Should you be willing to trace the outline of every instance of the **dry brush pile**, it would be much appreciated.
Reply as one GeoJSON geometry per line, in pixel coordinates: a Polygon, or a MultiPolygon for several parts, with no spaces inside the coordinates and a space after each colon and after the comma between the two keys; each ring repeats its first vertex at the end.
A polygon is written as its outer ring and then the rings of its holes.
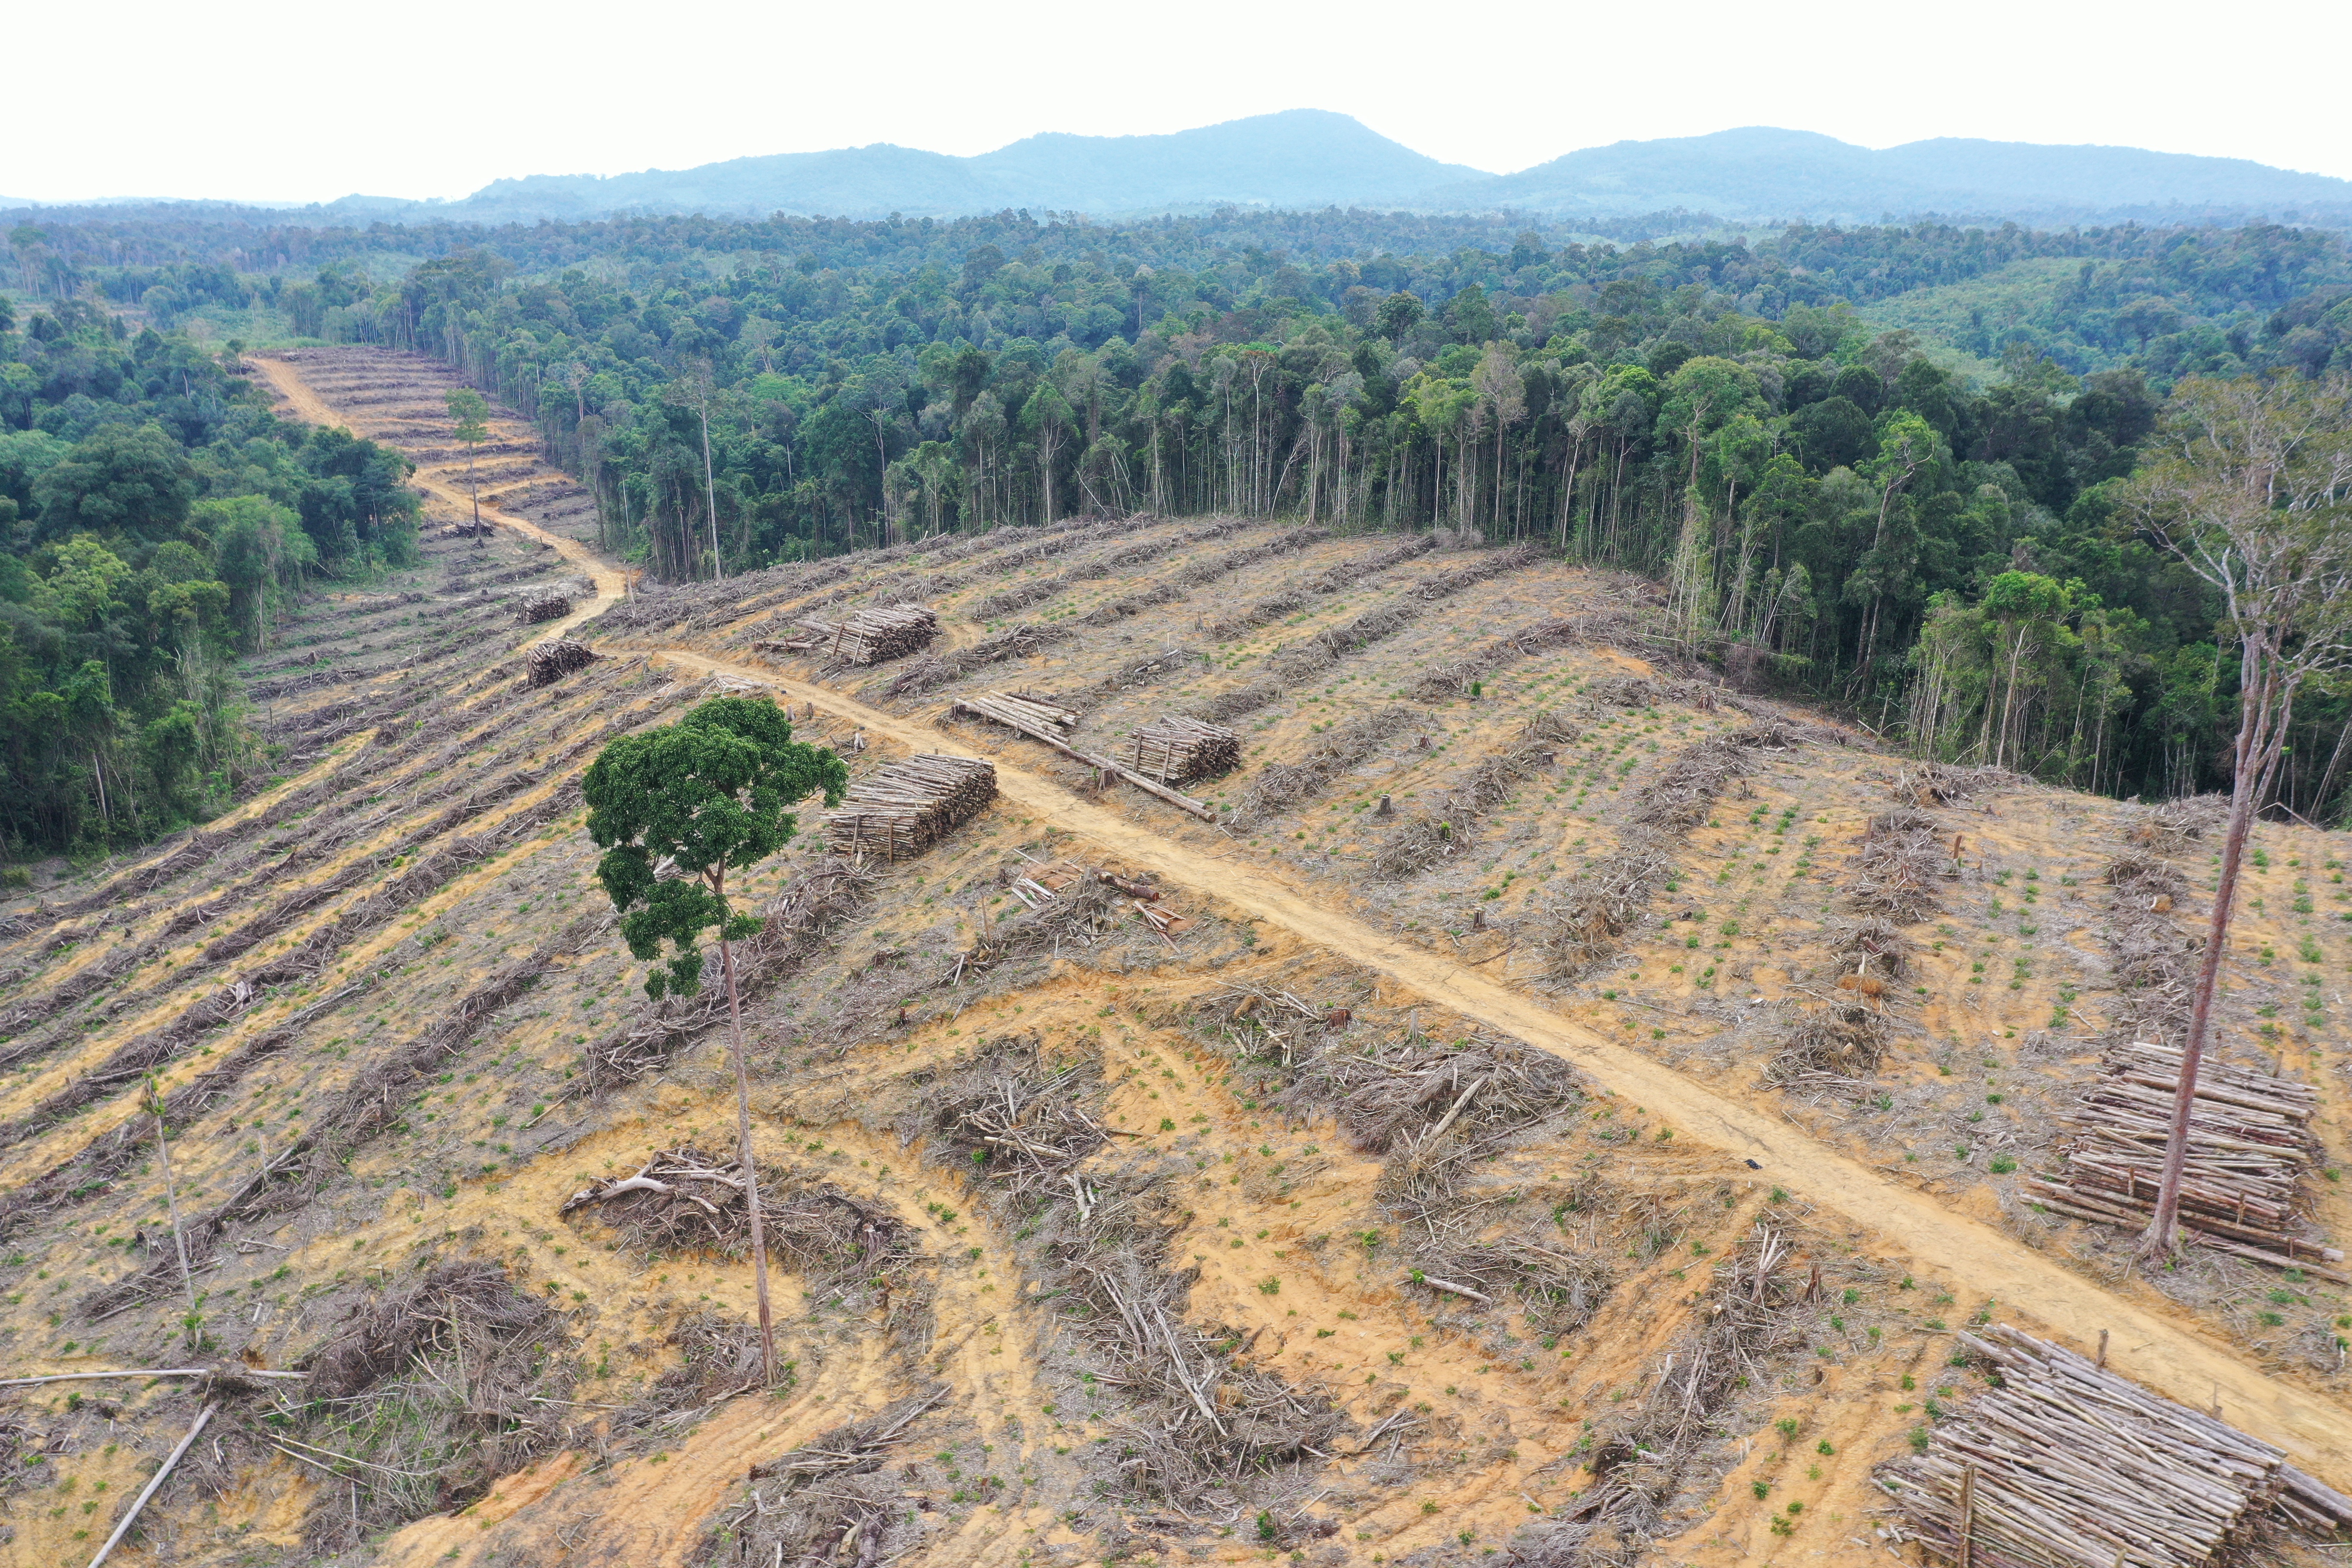
{"type": "Polygon", "coordinates": [[[1372,855],[1372,874],[1387,880],[1413,876],[1474,843],[1480,820],[1507,804],[1520,784],[1557,763],[1559,746],[1575,742],[1580,732],[1556,713],[1544,710],[1528,721],[1512,744],[1474,764],[1430,805],[1412,813],[1389,831],[1372,855]]]}
{"type": "Polygon", "coordinates": [[[1103,1414],[1119,1455],[1098,1489],[1106,1500],[1145,1499],[1192,1510],[1206,1503],[1211,1487],[1227,1489],[1226,1507],[1316,1463],[1348,1423],[1320,1393],[1298,1390],[1239,1354],[1244,1336],[1199,1327],[1186,1314],[1194,1271],[1174,1264],[1175,1217],[1161,1215],[1157,1183],[1150,1177],[1084,1168],[1108,1138],[1099,1112],[1102,1067],[1097,1058],[1048,1061],[1030,1038],[993,1041],[943,1075],[919,1075],[919,1107],[900,1125],[904,1136],[925,1138],[934,1159],[977,1170],[1001,1223],[1023,1233],[1023,1268],[1037,1300],[1053,1302],[1055,1342],[1040,1349],[1080,1385],[1117,1390],[1117,1408],[1103,1414]]]}
{"type": "Polygon", "coordinates": [[[551,1301],[520,1291],[504,1268],[494,1263],[462,1259],[383,1279],[379,1291],[313,1353],[300,1402],[282,1404],[275,1424],[256,1428],[256,1439],[333,1479],[316,1491],[305,1521],[305,1543],[315,1552],[344,1552],[398,1524],[477,1501],[495,1481],[564,1445],[573,1436],[571,1394],[580,1372],[570,1326],[551,1301]]]}
{"type": "Polygon", "coordinates": [[[1792,1277],[1793,1246],[1769,1221],[1759,1221],[1746,1241],[1715,1268],[1709,1291],[1665,1357],[1639,1406],[1605,1423],[1585,1464],[1594,1479],[1550,1521],[1530,1527],[1517,1542],[1509,1561],[1522,1568],[1626,1568],[1644,1559],[1654,1542],[1679,1532],[1675,1507],[1711,1491],[1732,1455],[1727,1452],[1732,1413],[1742,1402],[1763,1397],[1779,1382],[1775,1366],[1805,1349],[1817,1313],[1819,1269],[1801,1281],[1792,1277]]]}
{"type": "Polygon", "coordinates": [[[1575,978],[1614,953],[1623,938],[1646,917],[1654,891],[1672,871],[1690,831],[1701,824],[1722,795],[1755,769],[1765,753],[1790,750],[1803,740],[1797,729],[1775,721],[1759,723],[1696,743],[1683,752],[1663,774],[1642,789],[1631,804],[1617,847],[1581,874],[1566,898],[1542,910],[1540,942],[1549,974],[1557,982],[1575,978]]]}

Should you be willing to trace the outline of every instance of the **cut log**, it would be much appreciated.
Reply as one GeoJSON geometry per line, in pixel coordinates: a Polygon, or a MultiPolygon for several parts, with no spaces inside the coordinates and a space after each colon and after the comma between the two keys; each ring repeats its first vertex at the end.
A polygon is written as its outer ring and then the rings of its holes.
{"type": "Polygon", "coordinates": [[[1075,712],[998,691],[957,700],[953,709],[1000,722],[1074,759],[1118,778],[1209,823],[1217,820],[1214,808],[1133,771],[1108,758],[1076,750],[1062,738],[1062,731],[1079,718],[1075,712]]]}
{"type": "Polygon", "coordinates": [[[886,764],[852,786],[825,825],[829,841],[836,853],[877,852],[889,860],[921,852],[992,800],[997,793],[994,766],[984,760],[934,754],[919,754],[886,764]]]}
{"type": "Polygon", "coordinates": [[[1234,770],[1241,762],[1240,737],[1233,730],[1184,716],[1161,716],[1137,730],[1130,745],[1130,763],[1136,771],[1171,784],[1234,770]]]}
{"type": "Polygon", "coordinates": [[[810,636],[776,646],[798,650],[822,647],[834,658],[852,665],[867,666],[922,651],[937,633],[938,616],[932,609],[914,603],[859,609],[840,624],[815,618],[802,618],[798,623],[810,636]]]}

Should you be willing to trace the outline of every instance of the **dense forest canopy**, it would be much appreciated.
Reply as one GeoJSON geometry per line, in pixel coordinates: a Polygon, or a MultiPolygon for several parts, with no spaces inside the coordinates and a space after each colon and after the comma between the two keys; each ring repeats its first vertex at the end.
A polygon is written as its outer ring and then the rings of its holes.
{"type": "Polygon", "coordinates": [[[12,855],[134,844],[213,813],[267,764],[245,722],[235,657],[265,648],[285,596],[316,575],[357,576],[415,558],[416,500],[404,458],[345,433],[283,424],[233,365],[180,336],[128,328],[121,317],[83,298],[48,301],[24,321],[0,298],[0,847],[12,855]]]}
{"type": "MultiPolygon", "coordinates": [[[[1114,226],[1013,213],[956,222],[669,218],[503,228],[288,230],[215,216],[18,229],[11,248],[26,291],[102,300],[160,327],[187,326],[209,308],[276,310],[302,338],[412,348],[443,359],[538,423],[551,452],[594,488],[607,545],[673,582],[709,576],[713,515],[728,573],[937,532],[1028,523],[1080,510],[1291,512],[1343,529],[1457,529],[1522,540],[1666,581],[1677,637],[1693,652],[1847,710],[1918,747],[2123,794],[2179,794],[2215,784],[2230,678],[2202,588],[2114,521],[2113,488],[2131,470],[2172,385],[2188,376],[2352,374],[2352,266],[2340,236],[2290,228],[1792,227],[1757,236],[1598,243],[1492,218],[1229,212],[1114,226]],[[2033,281],[1927,333],[1874,328],[1861,310],[2021,276],[2033,281]],[[1978,382],[1953,373],[1959,354],[2000,368],[1978,382]]],[[[2309,816],[2341,806],[2345,699],[2326,692],[2305,702],[2284,802],[2309,816]]],[[[6,408],[10,428],[68,419],[47,396],[6,408]]],[[[172,438],[207,450],[218,437],[186,429],[172,438]]]]}

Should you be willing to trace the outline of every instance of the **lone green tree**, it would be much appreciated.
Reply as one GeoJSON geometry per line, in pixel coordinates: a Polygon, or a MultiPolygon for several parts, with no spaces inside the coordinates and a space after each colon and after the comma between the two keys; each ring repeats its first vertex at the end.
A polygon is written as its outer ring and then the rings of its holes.
{"type": "Polygon", "coordinates": [[[760,929],[760,918],[732,909],[727,878],[774,855],[797,830],[790,806],[821,792],[827,805],[837,804],[847,784],[846,765],[829,750],[793,741],[790,721],[771,699],[728,697],[706,701],[671,725],[615,740],[592,763],[583,778],[588,832],[603,854],[598,878],[621,916],[621,934],[639,960],[660,960],[665,941],[672,952],[646,976],[646,990],[654,1000],[697,994],[705,961],[697,942],[707,930],[717,929],[730,1016],[732,1066],[738,1094],[739,1160],[746,1190],[761,1334],[762,1376],[772,1384],[774,1362],[763,1220],[751,1145],[749,1088],[732,944],[760,929]]]}
{"type": "Polygon", "coordinates": [[[2126,490],[2126,517],[2172,552],[2212,590],[2222,606],[2221,633],[2239,643],[2241,720],[2231,757],[2231,789],[2219,876],[2197,978],[2156,1206],[2137,1254],[2143,1263],[2168,1263],[2176,1255],[2188,1132],[2244,853],[2252,827],[2277,780],[2295,698],[2306,680],[2352,668],[2352,379],[2188,377],[2175,391],[2147,462],[2126,490]]]}
{"type": "Polygon", "coordinates": [[[467,450],[467,479],[472,509],[472,523],[478,531],[480,526],[478,487],[475,480],[475,461],[478,447],[489,436],[488,402],[479,393],[470,388],[457,388],[446,394],[447,411],[454,426],[453,436],[467,450]]]}

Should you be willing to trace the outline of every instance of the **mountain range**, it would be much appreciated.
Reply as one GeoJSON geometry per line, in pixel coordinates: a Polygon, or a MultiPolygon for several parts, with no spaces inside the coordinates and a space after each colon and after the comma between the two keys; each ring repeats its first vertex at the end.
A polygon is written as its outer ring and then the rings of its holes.
{"type": "Polygon", "coordinates": [[[1919,216],[2048,222],[2270,218],[2352,227],[2352,182],[2237,160],[2095,145],[2056,145],[1940,138],[1875,151],[1813,132],[1759,127],[1587,148],[1514,174],[1495,174],[1429,158],[1339,113],[1299,109],[1161,135],[1110,137],[1043,133],[978,156],[960,157],[882,143],[821,152],[743,157],[677,171],[503,178],[458,201],[425,201],[360,195],[283,212],[324,222],[577,220],[625,213],[940,217],[1013,208],[1125,217],[1232,205],[1281,208],[1373,207],[1440,212],[1518,211],[1561,224],[1684,209],[1733,222],[1867,222],[1919,216]]]}

